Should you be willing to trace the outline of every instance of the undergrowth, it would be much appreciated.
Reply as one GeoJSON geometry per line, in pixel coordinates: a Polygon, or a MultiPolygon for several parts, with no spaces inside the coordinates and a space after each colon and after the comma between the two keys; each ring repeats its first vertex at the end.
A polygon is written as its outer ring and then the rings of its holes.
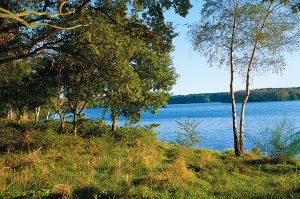
{"type": "Polygon", "coordinates": [[[58,132],[59,124],[53,123],[42,123],[38,124],[28,123],[18,126],[0,123],[0,198],[300,198],[300,184],[299,159],[279,159],[265,157],[254,151],[250,152],[239,158],[235,157],[233,151],[227,151],[223,153],[204,149],[190,149],[171,144],[163,143],[155,138],[155,133],[146,128],[121,128],[116,132],[112,132],[105,126],[99,127],[98,122],[81,124],[85,126],[77,138],[72,135],[68,129],[63,133],[58,132]]]}

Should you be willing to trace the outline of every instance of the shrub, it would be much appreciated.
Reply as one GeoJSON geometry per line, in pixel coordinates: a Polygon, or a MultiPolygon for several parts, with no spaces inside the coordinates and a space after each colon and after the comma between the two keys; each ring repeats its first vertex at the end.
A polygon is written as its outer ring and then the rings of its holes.
{"type": "Polygon", "coordinates": [[[9,127],[4,127],[0,129],[0,152],[8,151],[16,149],[20,141],[20,135],[19,130],[18,132],[15,128],[9,127]]]}
{"type": "Polygon", "coordinates": [[[59,135],[53,130],[51,129],[47,129],[43,132],[39,132],[36,138],[35,139],[35,148],[40,148],[40,147],[44,149],[53,148],[55,146],[56,142],[58,142],[60,138],[59,139],[59,135]]]}
{"type": "Polygon", "coordinates": [[[183,121],[185,122],[180,122],[176,121],[181,131],[174,132],[178,135],[177,136],[176,142],[180,145],[185,147],[190,148],[197,146],[200,142],[201,141],[201,137],[199,136],[200,132],[196,129],[199,125],[199,123],[194,120],[190,118],[187,119],[183,121]]]}
{"type": "Polygon", "coordinates": [[[18,144],[18,148],[24,151],[28,150],[27,151],[29,152],[40,148],[44,150],[45,149],[46,149],[54,147],[56,142],[60,139],[58,134],[57,133],[50,129],[45,130],[44,132],[38,130],[34,130],[33,129],[26,131],[27,132],[21,134],[19,137],[15,137],[15,139],[19,140],[18,144]]]}
{"type": "Polygon", "coordinates": [[[78,127],[78,135],[81,137],[86,138],[99,137],[105,134],[109,131],[109,129],[107,125],[104,120],[99,120],[101,121],[80,121],[78,127]]]}
{"type": "Polygon", "coordinates": [[[152,131],[147,128],[141,127],[120,127],[117,131],[113,132],[111,132],[111,135],[114,139],[116,141],[123,145],[133,146],[136,142],[139,139],[143,140],[144,143],[149,144],[154,140],[155,140],[156,133],[152,131]]]}
{"type": "Polygon", "coordinates": [[[36,123],[34,127],[37,129],[41,131],[49,130],[50,129],[56,132],[58,132],[60,127],[60,121],[56,120],[51,120],[49,121],[48,121],[36,123]]]}
{"type": "Polygon", "coordinates": [[[293,123],[290,123],[285,120],[284,120],[277,124],[275,128],[269,129],[271,128],[267,128],[263,131],[261,131],[260,135],[254,141],[254,142],[264,154],[266,154],[272,157],[292,157],[300,153],[300,131],[296,130],[293,123]]]}

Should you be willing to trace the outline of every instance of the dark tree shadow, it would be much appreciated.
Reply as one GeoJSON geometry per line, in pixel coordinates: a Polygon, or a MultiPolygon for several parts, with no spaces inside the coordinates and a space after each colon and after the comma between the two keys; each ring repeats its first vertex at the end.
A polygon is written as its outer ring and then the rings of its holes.
{"type": "Polygon", "coordinates": [[[105,192],[105,193],[98,189],[99,188],[93,187],[83,187],[74,190],[72,196],[72,198],[77,199],[95,199],[93,198],[102,199],[115,199],[124,198],[124,196],[119,195],[109,192],[105,192]]]}
{"type": "Polygon", "coordinates": [[[245,160],[244,163],[250,166],[253,166],[258,167],[259,165],[260,170],[264,172],[269,173],[273,175],[282,174],[295,173],[299,172],[299,169],[296,162],[291,159],[285,158],[261,158],[263,159],[249,160],[245,160]]]}
{"type": "Polygon", "coordinates": [[[271,158],[268,157],[264,158],[258,159],[246,160],[244,162],[249,165],[270,164],[275,165],[278,164],[284,164],[293,165],[297,165],[297,163],[291,159],[289,158],[271,158]]]}

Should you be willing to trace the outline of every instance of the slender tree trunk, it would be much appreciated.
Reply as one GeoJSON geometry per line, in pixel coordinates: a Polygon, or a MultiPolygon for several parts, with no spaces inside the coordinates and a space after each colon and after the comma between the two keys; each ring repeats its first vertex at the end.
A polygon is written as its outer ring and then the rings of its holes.
{"type": "Polygon", "coordinates": [[[10,118],[9,111],[8,109],[5,109],[5,118],[8,120],[10,118]]]}
{"type": "MultiPolygon", "coordinates": [[[[253,48],[252,51],[251,56],[248,63],[247,68],[246,82],[245,95],[243,99],[241,110],[240,119],[240,130],[239,134],[240,144],[240,150],[243,154],[244,150],[244,121],[246,104],[249,98],[250,92],[250,76],[253,62],[257,48],[258,42],[259,44],[260,37],[266,24],[267,19],[269,16],[269,12],[266,12],[266,15],[265,15],[261,26],[254,42],[253,48]]],[[[272,6],[272,4],[270,4],[268,10],[270,10],[272,6]]]]}
{"type": "Polygon", "coordinates": [[[77,136],[77,116],[78,118],[77,112],[77,108],[76,108],[73,113],[73,130],[74,136],[77,136]]]}
{"type": "Polygon", "coordinates": [[[65,115],[61,114],[63,113],[58,113],[60,117],[61,124],[60,127],[60,131],[63,131],[65,128],[65,115]]]}
{"type": "MultiPolygon", "coordinates": [[[[235,10],[233,18],[232,31],[230,49],[230,94],[232,113],[232,123],[233,127],[234,145],[235,155],[238,156],[242,155],[241,154],[240,147],[240,141],[238,137],[237,121],[236,110],[236,105],[234,89],[234,83],[235,65],[235,61],[234,57],[235,49],[235,42],[237,25],[236,18],[236,12],[235,10]]],[[[234,9],[236,10],[237,6],[238,8],[238,2],[234,9]]]]}
{"type": "Polygon", "coordinates": [[[9,119],[11,119],[12,121],[13,117],[13,112],[12,108],[10,108],[9,113],[9,119]]]}
{"type": "Polygon", "coordinates": [[[117,119],[116,114],[114,110],[113,109],[111,113],[112,125],[112,131],[116,131],[117,129],[117,119]]]}
{"type": "Polygon", "coordinates": [[[17,122],[17,124],[20,124],[23,119],[24,113],[23,109],[24,108],[20,107],[18,109],[17,122]]]}
{"type": "Polygon", "coordinates": [[[10,109],[6,109],[6,119],[9,120],[13,118],[13,113],[12,108],[8,108],[10,109]]]}
{"type": "Polygon", "coordinates": [[[243,99],[242,104],[240,116],[240,130],[239,134],[240,144],[240,150],[243,154],[244,150],[244,134],[245,112],[246,104],[249,98],[250,92],[250,77],[252,66],[253,61],[255,54],[257,46],[258,40],[256,40],[254,45],[252,53],[250,59],[248,63],[247,69],[246,82],[245,95],[243,99]]]}
{"type": "Polygon", "coordinates": [[[63,130],[65,129],[65,118],[64,115],[61,119],[61,122],[60,129],[63,130]]]}
{"type": "Polygon", "coordinates": [[[233,82],[234,80],[234,71],[231,71],[231,75],[230,92],[231,103],[232,113],[232,123],[233,127],[234,145],[235,155],[238,156],[242,155],[241,154],[240,147],[240,141],[238,137],[237,120],[236,108],[236,104],[234,90],[233,82]]]}
{"type": "Polygon", "coordinates": [[[50,110],[51,109],[48,109],[46,118],[47,122],[49,120],[50,110]]]}
{"type": "Polygon", "coordinates": [[[251,66],[249,66],[247,72],[246,82],[246,86],[245,95],[243,99],[242,104],[240,116],[240,131],[239,135],[240,143],[240,150],[243,154],[244,150],[244,125],[245,119],[244,121],[245,113],[246,104],[249,98],[250,92],[250,78],[251,66]]]}
{"type": "Polygon", "coordinates": [[[35,108],[35,122],[38,122],[39,120],[40,111],[40,107],[41,106],[35,108]]]}

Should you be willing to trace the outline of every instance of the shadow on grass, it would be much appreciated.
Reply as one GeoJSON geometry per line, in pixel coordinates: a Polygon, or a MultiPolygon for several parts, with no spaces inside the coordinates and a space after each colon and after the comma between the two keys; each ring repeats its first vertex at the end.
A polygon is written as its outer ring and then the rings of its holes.
{"type": "Polygon", "coordinates": [[[293,198],[300,198],[300,187],[295,190],[292,190],[279,193],[278,192],[274,193],[263,194],[261,195],[255,195],[248,198],[253,199],[270,198],[278,199],[293,198]]]}
{"type": "Polygon", "coordinates": [[[74,190],[71,198],[80,199],[96,198],[99,199],[110,199],[123,198],[124,196],[113,194],[115,193],[108,192],[104,192],[95,187],[82,187],[84,188],[79,188],[74,190]]]}
{"type": "Polygon", "coordinates": [[[244,162],[249,165],[253,165],[266,164],[275,165],[280,164],[297,165],[297,163],[291,159],[289,158],[261,158],[263,159],[259,159],[245,160],[244,162]]]}
{"type": "Polygon", "coordinates": [[[33,198],[50,199],[61,199],[65,198],[84,199],[113,199],[126,198],[126,195],[119,195],[109,192],[104,192],[95,187],[83,187],[74,190],[71,195],[64,195],[60,193],[52,193],[41,196],[38,196],[32,193],[15,197],[12,198],[15,199],[29,199],[33,198]]]}
{"type": "Polygon", "coordinates": [[[29,199],[34,198],[49,199],[60,199],[65,197],[61,194],[55,193],[50,193],[49,195],[45,196],[40,196],[38,197],[31,193],[31,194],[24,195],[15,197],[12,198],[15,199],[29,199]]]}
{"type": "Polygon", "coordinates": [[[291,159],[285,158],[261,158],[263,159],[249,160],[245,160],[244,163],[250,166],[252,166],[257,167],[259,164],[259,169],[264,172],[274,175],[281,174],[295,173],[299,172],[299,169],[296,162],[291,159]]]}

